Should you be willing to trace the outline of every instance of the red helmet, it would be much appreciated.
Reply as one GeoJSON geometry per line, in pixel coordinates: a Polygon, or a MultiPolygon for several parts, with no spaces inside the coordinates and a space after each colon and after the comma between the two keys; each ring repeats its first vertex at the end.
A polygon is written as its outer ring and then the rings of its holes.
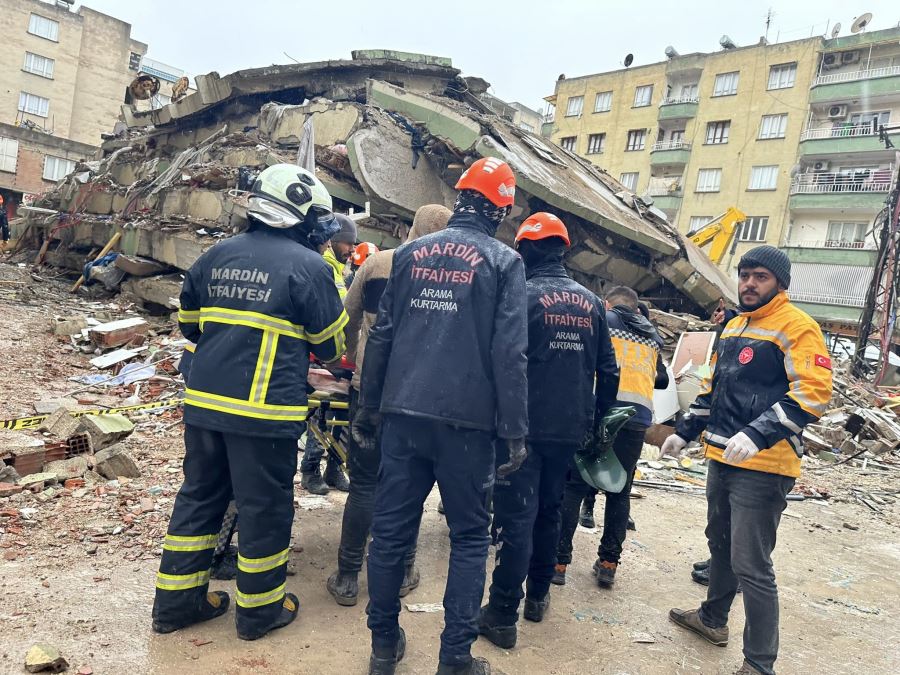
{"type": "Polygon", "coordinates": [[[514,174],[508,164],[502,160],[492,157],[486,157],[476,161],[464,172],[455,186],[457,190],[467,189],[477,191],[497,207],[511,206],[514,201],[516,183],[514,174]]]}
{"type": "Polygon", "coordinates": [[[362,242],[356,246],[352,254],[351,261],[352,259],[352,264],[358,267],[362,265],[369,256],[379,251],[378,247],[369,242],[362,242]]]}
{"type": "Polygon", "coordinates": [[[522,223],[516,234],[515,241],[517,244],[524,239],[531,240],[539,240],[554,237],[559,237],[564,241],[567,247],[571,246],[567,230],[562,220],[553,214],[546,212],[538,212],[533,214],[522,223]]]}

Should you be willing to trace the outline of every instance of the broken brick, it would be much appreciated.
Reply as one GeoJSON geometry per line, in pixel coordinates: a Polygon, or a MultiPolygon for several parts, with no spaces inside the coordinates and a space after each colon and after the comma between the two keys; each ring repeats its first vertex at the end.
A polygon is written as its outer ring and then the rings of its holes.
{"type": "Polygon", "coordinates": [[[19,493],[23,491],[24,487],[10,483],[0,483],[0,497],[8,497],[19,493]]]}
{"type": "Polygon", "coordinates": [[[112,348],[124,346],[142,344],[147,335],[150,326],[145,320],[139,317],[133,317],[94,326],[90,331],[92,343],[102,348],[112,348]]]}
{"type": "Polygon", "coordinates": [[[64,481],[64,488],[71,490],[85,486],[85,480],[82,478],[71,478],[64,481]]]}

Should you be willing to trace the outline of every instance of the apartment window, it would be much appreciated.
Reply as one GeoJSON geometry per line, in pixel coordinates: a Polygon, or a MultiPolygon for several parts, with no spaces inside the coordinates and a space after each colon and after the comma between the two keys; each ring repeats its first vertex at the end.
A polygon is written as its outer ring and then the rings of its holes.
{"type": "Polygon", "coordinates": [[[669,139],[672,144],[684,142],[684,136],[685,130],[674,130],[670,132],[670,137],[669,139]]]}
{"type": "Polygon", "coordinates": [[[864,244],[869,225],[867,222],[851,221],[853,222],[835,221],[830,221],[828,225],[827,239],[825,243],[825,247],[852,248],[862,248],[864,244]]]}
{"type": "Polygon", "coordinates": [[[21,92],[19,100],[18,111],[42,117],[48,117],[49,111],[49,100],[39,96],[25,92],[21,92]]]}
{"type": "Polygon", "coordinates": [[[52,79],[54,70],[55,63],[54,59],[48,58],[30,52],[26,52],[23,70],[43,77],[52,79]]]}
{"type": "Polygon", "coordinates": [[[18,141],[14,139],[0,137],[0,171],[15,173],[17,167],[18,141]]]}
{"type": "Polygon", "coordinates": [[[567,103],[566,117],[582,115],[584,96],[578,96],[576,97],[569,97],[567,103]]]}
{"type": "Polygon", "coordinates": [[[575,152],[576,141],[577,137],[575,135],[570,137],[564,137],[560,139],[560,146],[564,149],[573,152],[575,152]]]}
{"type": "MultiPolygon", "coordinates": [[[[521,129],[534,134],[535,128],[533,125],[524,122],[519,122],[517,126],[521,129]]],[[[172,101],[169,96],[165,98],[170,99],[165,103],[167,104],[172,101]]]]}
{"type": "Polygon", "coordinates": [[[694,84],[681,85],[680,98],[685,99],[696,99],[698,94],[698,86],[696,83],[694,84]]]}
{"type": "Polygon", "coordinates": [[[747,190],[775,190],[777,186],[778,169],[778,165],[768,165],[766,166],[753,166],[751,170],[749,185],[747,190]]]}
{"type": "Polygon", "coordinates": [[[58,41],[59,23],[55,21],[33,13],[30,16],[28,32],[34,35],[54,41],[58,41]]]}
{"type": "Polygon", "coordinates": [[[720,188],[722,172],[722,168],[712,168],[708,169],[699,169],[696,190],[696,192],[718,192],[720,188]]]}
{"type": "Polygon", "coordinates": [[[56,182],[62,179],[74,170],[75,164],[73,161],[49,155],[47,155],[44,162],[43,179],[56,182]]]}
{"type": "Polygon", "coordinates": [[[715,97],[733,95],[737,93],[739,77],[739,71],[717,74],[715,80],[713,96],[715,97]]]}
{"type": "Polygon", "coordinates": [[[612,91],[608,91],[604,92],[596,93],[594,108],[593,113],[611,111],[612,91]]]}
{"type": "Polygon", "coordinates": [[[705,144],[724,144],[728,142],[730,130],[730,121],[717,121],[707,123],[706,138],[705,144]]]}
{"type": "Polygon", "coordinates": [[[689,223],[688,235],[691,235],[695,233],[712,221],[713,216],[692,216],[689,223]]]}
{"type": "Polygon", "coordinates": [[[632,130],[628,131],[626,149],[626,151],[641,151],[645,149],[646,135],[646,129],[640,129],[638,130],[632,130]]]}
{"type": "Polygon", "coordinates": [[[129,59],[129,70],[135,71],[139,71],[141,66],[142,56],[138,53],[130,52],[129,59]]]}
{"type": "Polygon", "coordinates": [[[762,116],[758,139],[768,139],[785,138],[787,123],[787,114],[778,114],[776,115],[766,115],[762,116]]]}
{"type": "Polygon", "coordinates": [[[748,217],[744,222],[740,230],[739,240],[753,242],[765,241],[769,217],[748,217]]]}
{"type": "Polygon", "coordinates": [[[636,190],[639,176],[639,172],[626,172],[620,174],[620,183],[630,191],[633,192],[636,190]]]}
{"type": "Polygon", "coordinates": [[[633,107],[645,107],[651,105],[653,89],[653,85],[636,86],[634,98],[633,107]]]}
{"type": "Polygon", "coordinates": [[[769,74],[767,90],[790,88],[794,86],[796,77],[797,63],[790,63],[771,66],[769,74]]]}
{"type": "Polygon", "coordinates": [[[601,133],[599,134],[590,134],[588,138],[588,145],[587,154],[599,154],[603,153],[605,146],[605,141],[606,133],[601,133]]]}
{"type": "Polygon", "coordinates": [[[878,127],[888,124],[890,117],[890,111],[881,111],[877,112],[863,112],[850,115],[850,123],[855,126],[865,126],[872,127],[877,130],[878,127]]]}

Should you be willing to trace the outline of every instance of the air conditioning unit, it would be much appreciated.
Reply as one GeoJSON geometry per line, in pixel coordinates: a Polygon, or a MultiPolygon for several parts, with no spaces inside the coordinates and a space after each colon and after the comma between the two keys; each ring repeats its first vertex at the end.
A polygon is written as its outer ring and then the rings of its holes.
{"type": "Polygon", "coordinates": [[[829,53],[824,55],[822,65],[823,69],[832,69],[837,68],[841,66],[841,61],[838,53],[829,53]]]}
{"type": "Polygon", "coordinates": [[[813,165],[814,171],[818,172],[825,171],[829,169],[831,165],[831,161],[818,161],[813,165]]]}
{"type": "Polygon", "coordinates": [[[828,114],[828,118],[832,120],[845,119],[847,116],[847,105],[833,105],[829,107],[828,114]]]}
{"type": "Polygon", "coordinates": [[[860,54],[859,50],[854,50],[852,51],[848,51],[841,53],[841,64],[844,65],[858,63],[860,59],[860,54]]]}

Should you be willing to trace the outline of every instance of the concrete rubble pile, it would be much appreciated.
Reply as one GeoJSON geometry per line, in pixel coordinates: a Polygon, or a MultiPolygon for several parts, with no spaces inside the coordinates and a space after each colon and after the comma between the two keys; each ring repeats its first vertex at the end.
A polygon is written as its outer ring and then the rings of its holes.
{"type": "Polygon", "coordinates": [[[224,77],[215,72],[197,77],[197,92],[158,110],[139,112],[123,107],[126,128],[116,137],[107,138],[96,160],[78,164],[74,172],[28,209],[18,227],[27,243],[49,242],[44,259],[53,265],[78,269],[118,231],[122,234],[107,269],[90,270],[89,277],[132,294],[148,305],[174,308],[183,272],[217,239],[240,231],[246,224],[247,191],[255,174],[270,164],[295,161],[307,121],[313,128],[317,173],[334,197],[336,210],[353,213],[364,238],[382,246],[393,246],[403,239],[417,207],[429,202],[452,206],[455,182],[471,161],[484,156],[498,156],[511,164],[519,180],[514,211],[497,236],[510,243],[516,224],[538,209],[555,212],[566,221],[574,242],[565,263],[579,281],[599,292],[609,283],[630,285],[660,308],[706,316],[720,298],[735,302],[735,285],[656,211],[595,166],[537,136],[517,128],[489,111],[479,97],[490,86],[480,78],[462,77],[449,59],[392,52],[354,52],[352,59],[242,70],[224,77]]]}

